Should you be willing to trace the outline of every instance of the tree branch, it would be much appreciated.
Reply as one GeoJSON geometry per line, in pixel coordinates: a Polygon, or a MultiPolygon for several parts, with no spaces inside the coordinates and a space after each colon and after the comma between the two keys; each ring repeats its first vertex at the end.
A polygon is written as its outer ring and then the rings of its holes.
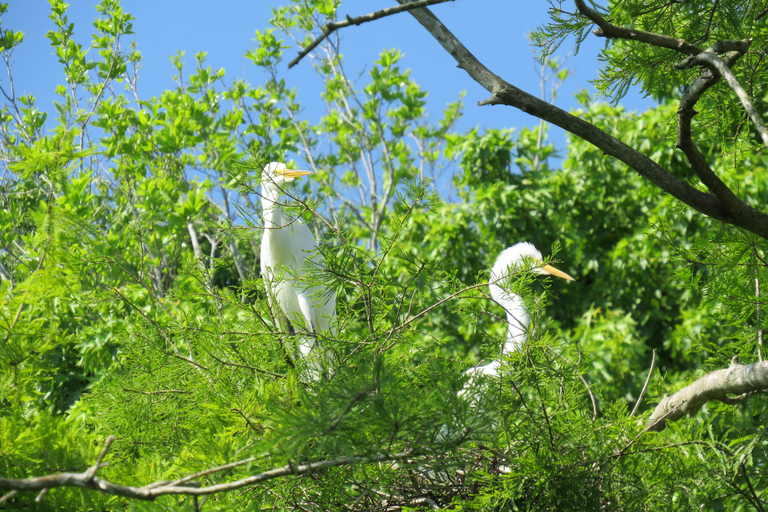
{"type": "MultiPolygon", "coordinates": [[[[702,65],[707,67],[714,75],[723,77],[729,86],[737,95],[745,111],[746,111],[762,139],[764,144],[768,146],[768,130],[761,116],[751,102],[747,93],[743,88],[731,70],[731,65],[726,63],[717,55],[718,51],[713,47],[693,57],[692,56],[676,66],[680,69],[684,69],[693,65],[702,65]]],[[[724,41],[719,43],[728,51],[732,51],[740,55],[746,53],[753,39],[740,41],[724,41]]]]}
{"type": "Polygon", "coordinates": [[[353,25],[357,25],[392,15],[409,10],[430,5],[442,3],[454,0],[418,0],[410,4],[390,7],[364,15],[352,18],[347,15],[345,21],[337,21],[326,24],[321,35],[300,52],[297,57],[288,64],[289,69],[298,64],[301,59],[307,55],[332,33],[338,29],[347,27],[353,25]]]}
{"type": "Polygon", "coordinates": [[[630,417],[635,415],[641,403],[651,379],[655,365],[656,359],[657,350],[653,348],[652,355],[652,359],[647,378],[643,387],[636,403],[631,413],[630,412],[630,417]]]}
{"type": "Polygon", "coordinates": [[[711,372],[693,383],[670,396],[666,395],[657,406],[645,424],[651,430],[661,431],[665,428],[667,421],[675,421],[685,415],[692,416],[697,413],[704,404],[714,399],[729,404],[740,403],[753,393],[768,390],[768,362],[760,362],[748,365],[739,365],[738,358],[734,357],[729,368],[711,372]],[[735,398],[728,395],[740,395],[735,398]]]}
{"type": "Polygon", "coordinates": [[[111,435],[107,440],[104,448],[94,465],[83,473],[64,473],[24,479],[12,479],[0,477],[0,490],[11,491],[0,499],[0,503],[21,491],[44,491],[58,487],[76,487],[95,490],[108,494],[153,502],[157,497],[165,495],[207,495],[225,492],[278,478],[321,471],[332,467],[383,462],[417,456],[410,452],[391,454],[381,454],[365,457],[349,457],[297,465],[291,464],[227,483],[203,487],[192,479],[240,466],[254,460],[250,458],[209,469],[172,482],[164,481],[156,482],[140,487],[125,486],[95,477],[96,471],[109,463],[101,463],[115,437],[111,435]]]}
{"type": "Polygon", "coordinates": [[[660,47],[667,48],[682,53],[690,55],[696,55],[702,52],[702,49],[681,39],[678,39],[663,35],[614,25],[607,21],[596,11],[587,6],[583,0],[575,0],[578,11],[600,27],[592,32],[599,37],[626,39],[637,41],[660,47]]]}
{"type": "Polygon", "coordinates": [[[678,69],[687,69],[695,65],[706,66],[717,77],[722,76],[739,98],[740,102],[754,124],[764,143],[768,146],[768,131],[762,118],[750,101],[748,95],[731,70],[731,64],[727,64],[717,56],[726,52],[737,52],[739,56],[747,52],[753,39],[741,40],[718,41],[709,48],[704,50],[681,39],[677,39],[659,34],[651,33],[613,25],[601,17],[599,13],[585,4],[583,0],[575,0],[578,10],[600,27],[592,33],[598,36],[639,41],[654,46],[671,49],[691,56],[674,66],[678,69]]]}
{"type": "MultiPolygon", "coordinates": [[[[692,139],[692,119],[697,113],[694,107],[699,98],[719,80],[720,76],[710,71],[704,71],[686,90],[682,96],[678,113],[678,127],[676,147],[684,153],[689,163],[703,184],[731,211],[737,211],[742,207],[743,203],[712,170],[705,158],[697,149],[692,139]]],[[[733,52],[727,57],[727,61],[731,66],[741,55],[733,52]]]]}
{"type": "MultiPolygon", "coordinates": [[[[754,233],[768,240],[768,215],[753,208],[737,198],[737,205],[725,204],[715,195],[698,190],[645,155],[591,124],[521,90],[505,81],[492,72],[472,55],[462,43],[425,7],[409,11],[430,33],[472,78],[492,94],[490,98],[480,101],[477,105],[508,105],[558,126],[586,140],[605,153],[618,159],[663,190],[698,211],[717,220],[728,223],[754,233]]],[[[407,4],[409,0],[396,0],[402,4],[407,4]]]]}

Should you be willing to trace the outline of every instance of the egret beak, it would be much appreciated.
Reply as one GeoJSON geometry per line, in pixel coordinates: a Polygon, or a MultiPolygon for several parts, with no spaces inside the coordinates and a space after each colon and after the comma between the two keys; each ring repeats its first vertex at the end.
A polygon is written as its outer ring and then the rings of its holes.
{"type": "Polygon", "coordinates": [[[562,278],[567,280],[574,281],[574,278],[564,272],[549,265],[544,265],[540,267],[543,271],[551,275],[562,278]]]}
{"type": "Polygon", "coordinates": [[[304,176],[311,174],[310,171],[299,170],[286,169],[276,171],[281,174],[286,178],[294,179],[299,177],[304,176]]]}

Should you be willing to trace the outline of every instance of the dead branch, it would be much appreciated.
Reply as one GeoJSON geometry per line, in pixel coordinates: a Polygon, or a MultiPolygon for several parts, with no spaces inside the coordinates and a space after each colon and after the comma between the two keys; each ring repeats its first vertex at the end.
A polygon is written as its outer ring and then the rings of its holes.
{"type": "Polygon", "coordinates": [[[734,356],[728,368],[711,372],[672,395],[665,395],[647,421],[646,426],[651,430],[660,431],[664,429],[667,421],[674,421],[686,415],[692,416],[698,412],[705,403],[715,400],[728,404],[735,404],[740,403],[756,392],[762,392],[768,390],[768,362],[764,361],[748,365],[739,364],[738,358],[734,356]]]}
{"type": "Polygon", "coordinates": [[[657,351],[656,349],[653,349],[652,354],[652,359],[647,378],[643,387],[636,403],[631,413],[630,412],[630,417],[635,415],[641,403],[646,392],[648,386],[651,380],[651,378],[655,366],[657,351]]]}

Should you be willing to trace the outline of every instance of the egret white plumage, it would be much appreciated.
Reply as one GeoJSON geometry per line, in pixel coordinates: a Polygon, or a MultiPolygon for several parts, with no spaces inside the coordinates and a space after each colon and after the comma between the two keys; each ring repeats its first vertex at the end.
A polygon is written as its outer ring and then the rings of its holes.
{"type": "MultiPolygon", "coordinates": [[[[489,289],[492,299],[505,309],[508,324],[507,335],[501,354],[506,355],[519,349],[526,340],[528,328],[530,324],[530,316],[522,298],[504,287],[507,278],[521,269],[528,259],[532,265],[531,270],[539,274],[551,275],[573,281],[572,277],[550,265],[544,264],[541,253],[530,243],[522,242],[509,247],[500,253],[491,270],[489,282],[489,289]]],[[[470,377],[458,395],[469,399],[473,409],[477,412],[483,388],[477,386],[478,379],[498,377],[501,360],[494,360],[486,365],[471,368],[464,373],[470,377]]],[[[451,440],[457,437],[458,432],[464,433],[477,430],[482,421],[478,425],[473,422],[493,411],[488,411],[481,414],[472,414],[461,420],[469,423],[443,426],[440,431],[440,439],[451,440]]],[[[500,463],[496,468],[499,473],[506,474],[510,472],[509,466],[500,463]]]]}
{"type": "MultiPolygon", "coordinates": [[[[512,274],[520,269],[525,261],[530,260],[535,266],[531,270],[539,274],[550,275],[573,281],[572,277],[550,265],[545,265],[541,254],[530,242],[520,242],[506,249],[500,253],[491,270],[489,282],[489,289],[492,299],[504,308],[506,313],[508,326],[507,337],[501,352],[504,356],[518,350],[527,339],[527,333],[530,322],[530,316],[521,297],[503,288],[504,281],[512,274]]],[[[472,375],[483,374],[491,376],[497,375],[500,363],[497,359],[488,364],[470,369],[466,372],[472,375]]]]}
{"type": "MultiPolygon", "coordinates": [[[[261,244],[261,272],[266,285],[270,304],[275,302],[294,326],[303,326],[312,333],[330,330],[330,323],[335,311],[335,297],[332,291],[325,290],[318,286],[309,286],[304,279],[309,270],[322,263],[317,248],[317,242],[308,227],[299,219],[286,218],[280,203],[285,184],[311,172],[287,169],[284,163],[272,162],[264,167],[262,178],[262,209],[264,228],[261,244]]],[[[307,357],[316,345],[316,340],[313,336],[309,342],[304,337],[299,340],[299,350],[302,356],[307,357]]],[[[322,362],[316,361],[309,363],[315,378],[323,371],[322,362]]]]}

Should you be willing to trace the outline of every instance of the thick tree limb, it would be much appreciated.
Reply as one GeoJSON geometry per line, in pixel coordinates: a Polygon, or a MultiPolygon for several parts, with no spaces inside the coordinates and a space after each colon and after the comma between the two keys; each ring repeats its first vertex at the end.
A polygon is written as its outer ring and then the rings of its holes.
{"type": "Polygon", "coordinates": [[[278,478],[321,471],[332,467],[383,462],[416,456],[411,452],[392,454],[381,454],[365,457],[348,457],[298,465],[291,464],[227,483],[203,487],[193,480],[206,475],[231,469],[254,461],[253,457],[214,468],[171,482],[164,481],[151,483],[142,487],[125,486],[95,477],[97,471],[108,464],[102,461],[115,437],[109,436],[104,447],[95,464],[83,473],[62,473],[26,479],[12,479],[0,477],[0,490],[11,491],[0,499],[0,504],[19,492],[27,491],[42,492],[58,487],[76,487],[95,490],[108,494],[148,501],[153,501],[162,495],[207,495],[225,492],[278,478]]]}
{"type": "MultiPolygon", "coordinates": [[[[492,94],[490,98],[480,101],[477,105],[505,105],[512,106],[555,125],[589,142],[607,154],[613,156],[668,193],[700,212],[713,218],[748,230],[768,240],[768,215],[753,208],[737,198],[733,204],[725,204],[716,195],[700,191],[641,153],[595,126],[513,86],[489,70],[425,7],[409,11],[430,33],[472,78],[492,94]]],[[[396,0],[402,4],[407,4],[409,0],[396,0]]]]}
{"type": "Polygon", "coordinates": [[[662,431],[666,426],[667,421],[674,421],[686,415],[691,416],[697,413],[705,403],[715,400],[728,404],[738,404],[756,392],[763,392],[768,390],[768,362],[760,362],[748,365],[739,364],[735,356],[728,368],[712,372],[670,396],[665,396],[657,406],[647,421],[646,425],[651,430],[662,431]],[[730,395],[739,395],[734,397],[730,395]]]}
{"type": "Polygon", "coordinates": [[[330,22],[323,27],[323,32],[316,39],[300,52],[297,57],[288,64],[289,69],[298,64],[300,60],[312,51],[333,32],[339,29],[353,25],[357,25],[412,9],[454,0],[418,0],[410,4],[401,5],[387,8],[364,15],[352,18],[347,15],[346,20],[342,21],[330,22]]]}

